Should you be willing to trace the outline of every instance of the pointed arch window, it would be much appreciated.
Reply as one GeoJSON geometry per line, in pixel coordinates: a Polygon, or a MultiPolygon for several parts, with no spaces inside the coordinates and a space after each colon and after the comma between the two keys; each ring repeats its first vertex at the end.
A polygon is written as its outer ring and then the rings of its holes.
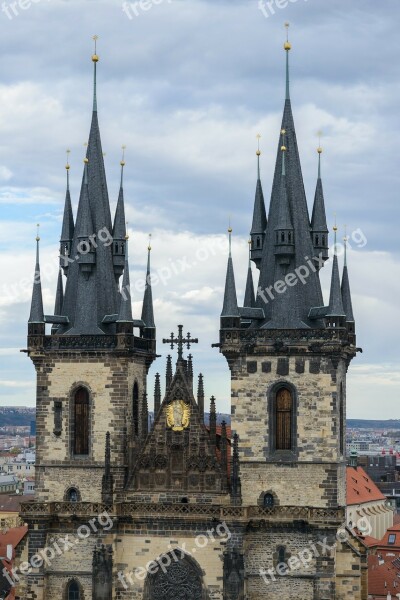
{"type": "Polygon", "coordinates": [[[273,508],[274,506],[274,498],[272,494],[270,493],[266,493],[263,498],[263,504],[264,508],[273,508]]]}
{"type": "Polygon", "coordinates": [[[66,595],[67,600],[81,600],[81,597],[79,585],[77,581],[76,580],[72,580],[68,585],[67,592],[67,597],[66,595]]]}
{"type": "Polygon", "coordinates": [[[292,393],[285,387],[279,389],[276,395],[275,424],[275,450],[292,450],[292,430],[293,408],[293,400],[292,393]]]}
{"type": "Polygon", "coordinates": [[[89,411],[90,406],[88,389],[81,387],[75,392],[74,401],[74,410],[73,421],[74,425],[73,440],[73,451],[74,455],[82,456],[89,455],[90,418],[89,411]]]}

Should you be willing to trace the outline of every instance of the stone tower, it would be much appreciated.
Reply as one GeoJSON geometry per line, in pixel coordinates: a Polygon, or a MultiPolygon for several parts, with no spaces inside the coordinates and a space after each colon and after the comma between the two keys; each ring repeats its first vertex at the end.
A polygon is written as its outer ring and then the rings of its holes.
{"type": "Polygon", "coordinates": [[[260,176],[260,151],[257,152],[258,175],[251,233],[250,256],[260,273],[255,301],[251,265],[248,272],[244,305],[238,307],[231,250],[229,254],[220,331],[220,350],[226,358],[231,372],[231,400],[232,432],[237,433],[240,464],[242,506],[260,506],[277,517],[268,525],[257,529],[243,540],[248,598],[335,598],[335,557],[323,561],[317,557],[312,568],[295,570],[276,583],[270,575],[268,587],[260,569],[275,569],[277,563],[286,563],[288,556],[296,556],[307,542],[315,544],[325,536],[332,541],[342,518],[340,507],[345,507],[345,450],[346,372],[357,350],[348,276],[345,265],[341,288],[336,250],[336,230],[329,305],[324,307],[319,272],[328,258],[328,234],[321,174],[321,147],[319,153],[318,177],[311,221],[308,212],[289,91],[289,54],[292,45],[285,43],[286,59],[286,95],[268,216],[266,212],[260,176]],[[323,530],[314,518],[323,509],[327,509],[326,526],[323,530]]]}

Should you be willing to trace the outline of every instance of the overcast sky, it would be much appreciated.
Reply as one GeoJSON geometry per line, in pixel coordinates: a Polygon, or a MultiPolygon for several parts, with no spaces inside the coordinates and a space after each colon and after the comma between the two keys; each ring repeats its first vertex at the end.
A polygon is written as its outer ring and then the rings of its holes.
{"type": "MultiPolygon", "coordinates": [[[[317,130],[323,130],[323,177],[328,219],[331,226],[336,212],[342,238],[346,222],[351,239],[349,267],[359,345],[365,350],[351,364],[348,377],[348,416],[363,418],[399,418],[400,382],[399,332],[400,262],[398,238],[400,173],[398,165],[400,74],[398,30],[400,7],[398,0],[290,0],[276,0],[271,10],[252,0],[150,0],[128,4],[125,13],[119,0],[21,0],[12,5],[5,0],[0,15],[0,403],[7,405],[35,405],[35,371],[24,353],[34,264],[35,224],[40,221],[45,312],[52,313],[57,273],[57,253],[65,191],[65,149],[70,147],[72,197],[76,212],[84,149],[90,127],[92,92],[92,34],[99,34],[98,100],[101,131],[112,211],[117,198],[121,145],[126,143],[125,196],[130,232],[131,280],[133,287],[144,274],[148,233],[152,233],[152,271],[169,277],[168,281],[154,286],[155,312],[160,353],[166,354],[160,340],[181,324],[201,341],[194,351],[196,373],[203,370],[207,395],[216,394],[219,411],[229,411],[230,379],[226,361],[210,344],[217,341],[227,257],[226,231],[230,215],[234,232],[233,254],[239,300],[243,296],[247,264],[247,238],[251,223],[256,177],[256,134],[261,133],[262,177],[265,199],[269,199],[284,96],[284,21],[290,21],[292,103],[309,206],[313,200],[317,171],[317,130]]],[[[327,302],[331,260],[323,270],[324,297],[327,302]]],[[[140,315],[142,291],[134,291],[134,316],[140,315]]],[[[165,371],[164,357],[151,368],[151,374],[165,371]]]]}

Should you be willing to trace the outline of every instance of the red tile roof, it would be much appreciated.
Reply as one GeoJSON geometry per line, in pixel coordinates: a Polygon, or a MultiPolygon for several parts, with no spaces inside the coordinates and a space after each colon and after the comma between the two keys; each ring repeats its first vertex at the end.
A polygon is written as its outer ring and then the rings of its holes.
{"type": "Polygon", "coordinates": [[[352,467],[348,466],[346,471],[347,479],[347,505],[352,505],[376,501],[381,500],[385,500],[386,498],[367,474],[362,467],[352,467]]]}
{"type": "MultiPolygon", "coordinates": [[[[0,533],[0,557],[6,557],[7,551],[7,546],[11,545],[13,549],[13,557],[10,561],[5,558],[0,559],[0,565],[2,572],[4,567],[9,573],[12,573],[13,563],[15,555],[15,549],[28,532],[28,527],[24,526],[20,526],[22,527],[12,528],[4,533],[0,533]]],[[[15,598],[15,586],[11,590],[11,591],[7,597],[7,600],[11,600],[15,598]]]]}
{"type": "Polygon", "coordinates": [[[376,555],[370,555],[368,558],[368,589],[369,597],[378,598],[382,598],[386,599],[389,591],[394,599],[400,591],[400,561],[398,561],[398,553],[396,557],[386,557],[382,560],[376,555]]]}

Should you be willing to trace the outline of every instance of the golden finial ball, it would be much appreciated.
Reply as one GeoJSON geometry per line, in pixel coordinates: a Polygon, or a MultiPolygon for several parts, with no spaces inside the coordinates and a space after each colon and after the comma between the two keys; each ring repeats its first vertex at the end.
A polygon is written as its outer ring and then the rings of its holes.
{"type": "Polygon", "coordinates": [[[285,135],[286,134],[286,130],[285,129],[281,129],[281,135],[285,135]]]}
{"type": "Polygon", "coordinates": [[[90,163],[89,162],[89,159],[86,157],[85,157],[83,162],[86,164],[90,163]]]}
{"type": "Polygon", "coordinates": [[[287,150],[286,146],[284,145],[281,146],[281,151],[284,152],[288,151],[287,150]]]}
{"type": "Polygon", "coordinates": [[[284,44],[284,48],[286,51],[290,51],[292,47],[290,42],[286,41],[284,44]]]}
{"type": "Polygon", "coordinates": [[[129,235],[130,234],[126,233],[125,238],[126,241],[130,240],[129,239],[129,235]]]}
{"type": "Polygon", "coordinates": [[[261,155],[261,151],[259,150],[257,150],[256,153],[257,156],[260,156],[261,155]]]}
{"type": "Polygon", "coordinates": [[[333,227],[333,231],[336,232],[338,231],[338,227],[336,225],[333,227]]]}
{"type": "Polygon", "coordinates": [[[231,234],[233,230],[232,227],[229,227],[228,229],[228,233],[231,234]]]}
{"type": "Polygon", "coordinates": [[[121,167],[124,167],[125,165],[126,164],[124,160],[121,160],[120,163],[121,167]]]}
{"type": "Polygon", "coordinates": [[[95,55],[92,55],[92,60],[95,64],[96,63],[99,61],[99,56],[97,54],[93,54],[95,55]]]}
{"type": "Polygon", "coordinates": [[[70,169],[70,165],[68,164],[66,164],[65,169],[68,171],[70,169]]]}
{"type": "Polygon", "coordinates": [[[317,149],[318,154],[322,154],[323,150],[321,146],[320,145],[317,149]]]}

